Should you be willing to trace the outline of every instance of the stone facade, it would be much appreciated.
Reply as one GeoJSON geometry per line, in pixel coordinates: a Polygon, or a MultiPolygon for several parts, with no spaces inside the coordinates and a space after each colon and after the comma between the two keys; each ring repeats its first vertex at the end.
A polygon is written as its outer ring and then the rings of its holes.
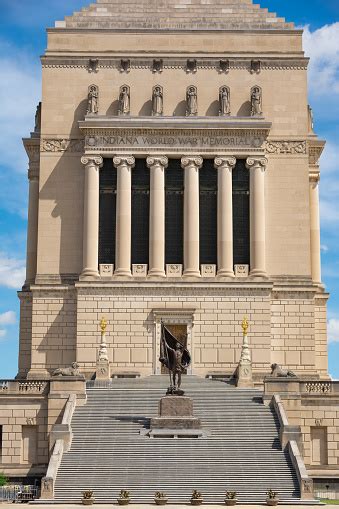
{"type": "MultiPolygon", "coordinates": [[[[99,322],[104,315],[108,323],[106,337],[111,375],[132,374],[159,374],[160,322],[187,326],[187,343],[193,360],[190,372],[202,376],[217,374],[232,375],[238,363],[242,344],[241,322],[245,314],[250,322],[249,338],[255,383],[260,387],[274,362],[294,371],[304,383],[330,383],[327,368],[326,304],[328,299],[321,282],[319,208],[319,159],[325,143],[313,133],[307,100],[307,61],[302,50],[302,31],[247,1],[216,3],[179,4],[167,1],[168,13],[162,15],[154,8],[150,19],[145,15],[151,2],[142,2],[143,11],[130,0],[127,4],[101,0],[48,30],[48,47],[42,59],[43,92],[40,123],[24,143],[29,159],[29,204],[26,283],[19,295],[21,302],[20,339],[18,382],[4,382],[0,401],[2,433],[2,464],[10,475],[26,475],[30,465],[36,465],[36,474],[46,473],[53,426],[60,424],[69,394],[76,394],[81,404],[84,400],[84,381],[56,382],[51,375],[56,368],[64,368],[75,362],[88,380],[95,374],[100,337],[99,322]],[[172,159],[176,159],[184,174],[183,205],[183,260],[165,260],[165,177],[172,159]],[[205,161],[211,162],[217,173],[217,260],[203,263],[199,251],[199,173],[205,161]],[[149,259],[132,262],[131,209],[131,179],[140,158],[149,171],[149,259]],[[236,264],[232,253],[236,233],[233,229],[232,176],[240,159],[249,173],[249,263],[236,264]],[[107,160],[117,176],[115,215],[115,259],[106,264],[99,261],[100,173],[107,160]],[[221,105],[220,90],[226,87],[229,104],[221,105]],[[161,102],[154,106],[154,89],[160,86],[161,102]],[[188,89],[195,90],[195,97],[188,103],[188,89]]],[[[333,470],[338,463],[339,418],[334,395],[311,398],[309,394],[292,398],[288,389],[281,396],[291,422],[302,427],[305,460],[310,472],[326,461],[326,467],[318,477],[334,476],[333,470]]]]}

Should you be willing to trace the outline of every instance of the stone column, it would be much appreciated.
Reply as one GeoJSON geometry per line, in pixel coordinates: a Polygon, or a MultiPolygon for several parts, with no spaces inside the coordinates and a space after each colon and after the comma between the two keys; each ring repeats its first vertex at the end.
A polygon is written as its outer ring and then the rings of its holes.
{"type": "Polygon", "coordinates": [[[103,157],[96,155],[86,155],[81,158],[81,162],[85,165],[85,178],[84,201],[83,245],[83,268],[80,280],[86,280],[95,279],[99,277],[98,270],[98,257],[99,235],[99,170],[103,163],[103,157]]]}
{"type": "Polygon", "coordinates": [[[184,272],[183,276],[200,276],[200,268],[199,263],[200,259],[199,246],[199,170],[204,162],[201,156],[186,156],[181,159],[181,163],[182,167],[185,171],[184,182],[184,272]]]}
{"type": "Polygon", "coordinates": [[[116,215],[116,255],[115,260],[116,264],[115,275],[120,276],[131,276],[131,173],[135,163],[135,157],[128,155],[118,156],[113,158],[113,163],[117,170],[117,192],[116,215]]]}
{"type": "Polygon", "coordinates": [[[234,277],[233,256],[233,211],[232,188],[232,171],[236,163],[236,157],[216,157],[214,163],[215,167],[218,171],[218,217],[217,221],[218,227],[218,237],[217,241],[218,247],[218,276],[229,277],[234,277]]]}
{"type": "Polygon", "coordinates": [[[168,165],[168,158],[165,156],[151,156],[147,158],[147,165],[150,169],[150,219],[149,230],[149,276],[165,276],[164,265],[165,267],[165,170],[168,165]]]}
{"type": "Polygon", "coordinates": [[[37,253],[38,231],[38,221],[39,199],[39,164],[35,162],[30,161],[30,165],[28,174],[29,184],[29,193],[28,216],[27,242],[26,265],[26,284],[34,283],[37,270],[37,253]]]}
{"type": "Polygon", "coordinates": [[[313,282],[317,284],[321,284],[321,250],[320,227],[319,200],[319,185],[320,177],[319,172],[310,173],[309,181],[310,203],[310,234],[311,256],[311,273],[313,282]]]}
{"type": "Polygon", "coordinates": [[[250,171],[250,247],[251,269],[250,276],[266,277],[266,243],[265,239],[266,235],[265,206],[265,172],[268,161],[265,157],[249,157],[246,162],[247,167],[250,171]]]}

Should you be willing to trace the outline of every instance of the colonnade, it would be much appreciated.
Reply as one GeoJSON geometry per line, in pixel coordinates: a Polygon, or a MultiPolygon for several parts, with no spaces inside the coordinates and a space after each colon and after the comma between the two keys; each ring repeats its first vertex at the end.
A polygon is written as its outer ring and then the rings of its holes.
{"type": "MultiPolygon", "coordinates": [[[[150,171],[150,210],[149,243],[149,276],[165,276],[165,172],[168,165],[168,158],[164,155],[150,156],[145,160],[150,171]]],[[[81,279],[98,278],[99,207],[99,173],[103,163],[103,157],[96,155],[84,155],[81,160],[85,167],[83,252],[83,268],[81,279]]],[[[199,171],[203,163],[203,158],[198,155],[182,156],[181,163],[184,173],[184,276],[200,277],[199,245],[199,171]]],[[[113,164],[117,170],[116,235],[115,276],[131,276],[131,201],[132,195],[131,178],[136,159],[131,155],[118,155],[113,158],[113,164]]],[[[229,156],[217,156],[213,162],[218,174],[218,241],[218,276],[229,277],[234,276],[233,256],[233,217],[232,194],[232,172],[236,164],[236,158],[229,156]]],[[[265,171],[267,164],[267,159],[263,157],[249,157],[246,162],[246,166],[250,172],[250,233],[251,275],[266,277],[265,244],[265,171]]]]}

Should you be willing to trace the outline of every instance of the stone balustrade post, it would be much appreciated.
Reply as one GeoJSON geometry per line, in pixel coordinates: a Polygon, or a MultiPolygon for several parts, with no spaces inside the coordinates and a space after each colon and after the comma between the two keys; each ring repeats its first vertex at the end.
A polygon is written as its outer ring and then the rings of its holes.
{"type": "Polygon", "coordinates": [[[181,159],[181,165],[185,172],[184,179],[184,272],[184,276],[200,277],[200,268],[199,264],[200,260],[199,243],[199,170],[204,162],[201,156],[186,156],[181,159]]]}
{"type": "Polygon", "coordinates": [[[147,165],[150,169],[150,197],[149,252],[149,276],[155,276],[164,277],[165,273],[164,269],[165,265],[165,170],[168,165],[168,158],[165,156],[151,156],[147,158],[147,165]]]}
{"type": "Polygon", "coordinates": [[[263,277],[267,277],[266,268],[266,231],[265,208],[265,172],[268,162],[265,157],[249,157],[246,162],[246,166],[250,171],[250,252],[251,276],[263,277]]]}
{"type": "Polygon", "coordinates": [[[116,266],[115,275],[120,276],[131,276],[131,184],[132,170],[135,165],[135,158],[130,155],[121,155],[113,157],[113,163],[117,170],[117,193],[116,216],[116,256],[115,260],[116,266]]]}
{"type": "Polygon", "coordinates": [[[98,155],[86,155],[81,158],[81,163],[85,165],[85,178],[84,201],[83,243],[83,268],[80,280],[91,280],[99,277],[98,270],[99,225],[99,172],[103,162],[103,158],[98,155]]]}
{"type": "Polygon", "coordinates": [[[218,237],[217,242],[218,250],[218,276],[227,277],[234,277],[233,252],[233,218],[232,175],[233,170],[236,164],[236,157],[223,157],[217,156],[214,161],[214,165],[218,172],[217,224],[218,230],[218,237]]]}

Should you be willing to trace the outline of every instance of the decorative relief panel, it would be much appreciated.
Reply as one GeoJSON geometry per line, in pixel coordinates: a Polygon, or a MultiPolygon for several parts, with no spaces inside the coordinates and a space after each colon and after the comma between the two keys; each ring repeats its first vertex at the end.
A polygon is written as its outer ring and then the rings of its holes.
{"type": "Polygon", "coordinates": [[[166,267],[166,276],[169,277],[181,277],[182,275],[182,268],[183,268],[181,264],[167,264],[166,267]]]}
{"type": "Polygon", "coordinates": [[[240,278],[241,277],[245,278],[249,276],[249,265],[243,264],[245,265],[236,265],[234,266],[235,276],[236,277],[240,278]]]}
{"type": "Polygon", "coordinates": [[[216,265],[210,264],[202,264],[201,267],[201,275],[202,277],[211,278],[216,276],[216,265]]]}
{"type": "Polygon", "coordinates": [[[41,146],[41,152],[77,152],[82,153],[84,150],[84,140],[74,139],[42,139],[41,146]]]}
{"type": "Polygon", "coordinates": [[[113,276],[114,269],[114,265],[112,264],[100,264],[99,267],[99,272],[101,277],[107,277],[109,278],[113,276]]]}
{"type": "Polygon", "coordinates": [[[266,153],[271,154],[307,154],[307,145],[306,141],[267,141],[265,144],[265,149],[266,153]]]}
{"type": "Polygon", "coordinates": [[[132,275],[135,277],[147,277],[147,264],[133,264],[132,267],[132,275]]]}

